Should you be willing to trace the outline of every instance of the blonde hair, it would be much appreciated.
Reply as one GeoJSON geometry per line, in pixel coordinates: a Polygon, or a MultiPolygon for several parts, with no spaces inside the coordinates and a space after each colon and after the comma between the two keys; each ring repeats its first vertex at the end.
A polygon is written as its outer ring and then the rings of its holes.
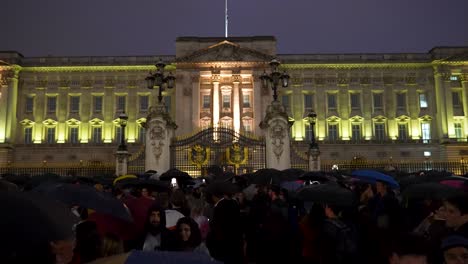
{"type": "Polygon", "coordinates": [[[102,257],[106,257],[119,254],[124,253],[124,248],[122,239],[121,239],[117,236],[113,234],[107,234],[103,237],[102,244],[102,257]]]}

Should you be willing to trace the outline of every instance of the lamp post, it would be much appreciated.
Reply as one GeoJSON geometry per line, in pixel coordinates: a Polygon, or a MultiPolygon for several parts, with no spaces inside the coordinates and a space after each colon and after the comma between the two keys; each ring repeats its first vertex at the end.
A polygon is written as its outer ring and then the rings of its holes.
{"type": "Polygon", "coordinates": [[[170,71],[167,75],[166,75],[164,71],[166,64],[160,59],[158,63],[156,63],[156,71],[154,74],[150,72],[148,76],[145,79],[147,83],[147,88],[150,89],[154,89],[154,87],[158,87],[159,88],[158,99],[158,103],[160,104],[163,98],[162,93],[165,89],[164,86],[167,86],[168,89],[172,89],[174,86],[175,82],[175,78],[170,71]]]}
{"type": "Polygon", "coordinates": [[[122,112],[119,116],[119,123],[121,131],[120,139],[120,143],[118,147],[118,151],[127,151],[127,146],[125,143],[125,128],[127,124],[128,118],[128,116],[124,113],[126,112],[122,112]]]}
{"type": "Polygon", "coordinates": [[[263,73],[260,77],[263,87],[268,87],[270,83],[273,91],[273,97],[274,101],[277,101],[277,96],[278,98],[277,92],[278,86],[281,82],[282,87],[287,87],[289,86],[289,82],[290,76],[285,72],[281,73],[278,68],[279,68],[280,63],[278,60],[274,59],[269,63],[271,69],[271,73],[269,75],[265,70],[263,73]]]}
{"type": "Polygon", "coordinates": [[[316,141],[315,134],[315,127],[317,115],[314,111],[311,111],[308,115],[310,126],[310,135],[311,141],[309,145],[309,148],[312,149],[318,149],[318,145],[316,141]]]}
{"type": "Polygon", "coordinates": [[[315,136],[315,127],[317,116],[317,114],[313,111],[311,111],[308,115],[310,126],[310,133],[311,141],[309,145],[309,170],[312,171],[320,171],[320,152],[315,136]]]}

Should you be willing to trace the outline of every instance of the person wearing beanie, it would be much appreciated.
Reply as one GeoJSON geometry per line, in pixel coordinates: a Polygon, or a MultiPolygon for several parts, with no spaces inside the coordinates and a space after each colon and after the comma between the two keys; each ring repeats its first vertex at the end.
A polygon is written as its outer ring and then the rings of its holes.
{"type": "Polygon", "coordinates": [[[468,263],[468,239],[462,236],[457,235],[453,235],[443,239],[441,247],[443,254],[444,264],[464,264],[468,263]]]}

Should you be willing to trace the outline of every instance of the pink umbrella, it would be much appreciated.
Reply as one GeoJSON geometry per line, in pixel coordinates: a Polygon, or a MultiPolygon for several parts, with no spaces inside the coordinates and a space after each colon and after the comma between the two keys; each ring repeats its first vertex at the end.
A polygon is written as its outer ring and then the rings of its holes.
{"type": "Polygon", "coordinates": [[[444,181],[440,181],[440,183],[448,186],[456,188],[462,190],[466,192],[468,192],[468,187],[465,183],[465,181],[461,180],[442,180],[444,181]]]}

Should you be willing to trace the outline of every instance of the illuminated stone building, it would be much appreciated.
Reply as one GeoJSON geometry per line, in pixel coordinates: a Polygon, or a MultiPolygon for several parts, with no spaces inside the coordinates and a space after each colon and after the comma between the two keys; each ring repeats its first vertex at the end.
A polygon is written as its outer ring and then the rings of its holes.
{"type": "Polygon", "coordinates": [[[262,136],[259,124],[271,99],[271,90],[261,87],[259,76],[267,69],[269,60],[276,58],[282,62],[281,68],[291,75],[291,86],[279,89],[279,99],[287,109],[290,120],[294,122],[291,128],[291,137],[294,144],[306,146],[310,139],[308,113],[313,109],[317,114],[316,133],[321,152],[322,161],[349,160],[359,156],[371,160],[379,159],[452,160],[468,156],[467,138],[468,134],[468,47],[437,47],[426,53],[376,54],[277,54],[275,37],[204,38],[194,37],[181,37],[176,40],[176,55],[93,57],[25,57],[16,52],[0,52],[0,163],[12,162],[27,163],[42,162],[73,163],[92,160],[106,162],[113,162],[121,131],[118,125],[118,116],[124,110],[129,117],[125,135],[131,153],[141,153],[145,131],[141,124],[145,122],[149,107],[156,103],[158,91],[146,89],[145,78],[149,71],[155,71],[154,64],[160,59],[172,64],[166,67],[176,75],[176,88],[163,92],[165,105],[177,125],[176,136],[188,135],[210,126],[226,126],[241,132],[262,136]]]}

